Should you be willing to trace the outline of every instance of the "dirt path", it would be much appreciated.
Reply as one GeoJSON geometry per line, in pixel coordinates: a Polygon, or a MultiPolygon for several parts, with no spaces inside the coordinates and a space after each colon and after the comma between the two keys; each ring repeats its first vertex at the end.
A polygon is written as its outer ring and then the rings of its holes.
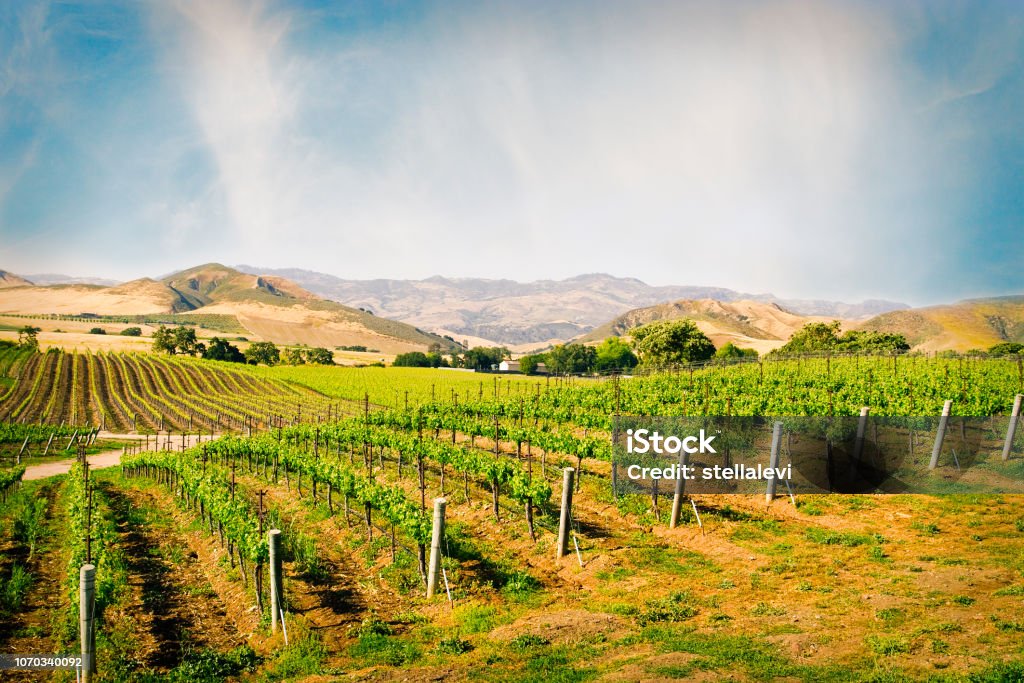
{"type": "MultiPolygon", "coordinates": [[[[45,524],[49,534],[37,549],[31,560],[27,558],[28,549],[11,541],[2,546],[2,556],[27,566],[32,575],[33,581],[22,609],[0,628],[0,651],[8,653],[35,654],[57,654],[50,636],[52,616],[62,607],[65,593],[63,582],[66,577],[65,559],[60,550],[60,535],[55,532],[55,521],[57,487],[49,483],[38,492],[46,501],[45,524]]],[[[4,672],[3,681],[33,681],[50,680],[49,672],[4,672]]]]}
{"type": "Polygon", "coordinates": [[[195,553],[189,550],[186,541],[172,526],[152,522],[147,510],[160,507],[164,503],[142,491],[117,488],[105,481],[98,484],[113,513],[119,532],[117,547],[123,552],[127,562],[129,594],[114,611],[131,619],[137,626],[137,649],[132,653],[145,666],[162,672],[174,668],[188,651],[210,648],[222,651],[236,647],[244,642],[228,614],[225,604],[211,587],[195,553]]]}
{"type": "MultiPolygon", "coordinates": [[[[72,458],[28,466],[23,477],[25,481],[36,480],[66,474],[75,462],[76,458],[72,458]]],[[[196,434],[188,434],[183,437],[179,435],[152,436],[155,448],[169,448],[173,450],[195,446],[197,443],[196,434]]],[[[88,461],[92,469],[101,469],[120,465],[122,450],[112,450],[88,456],[88,461]]],[[[145,435],[129,434],[114,434],[106,432],[101,432],[98,438],[107,439],[123,439],[135,441],[141,441],[148,440],[145,435]]],[[[209,440],[218,438],[219,435],[204,435],[204,443],[209,440]]]]}

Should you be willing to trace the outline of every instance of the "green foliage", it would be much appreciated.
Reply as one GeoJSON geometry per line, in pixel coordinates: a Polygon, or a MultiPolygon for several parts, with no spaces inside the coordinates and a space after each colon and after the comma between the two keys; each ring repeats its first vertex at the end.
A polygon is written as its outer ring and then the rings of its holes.
{"type": "Polygon", "coordinates": [[[202,353],[202,358],[209,360],[213,360],[238,363],[245,363],[245,357],[237,347],[231,344],[225,339],[218,337],[213,337],[208,345],[202,353]]]}
{"type": "Polygon", "coordinates": [[[676,592],[664,598],[647,601],[645,609],[636,616],[637,623],[642,627],[655,623],[668,622],[678,622],[687,620],[698,614],[699,610],[690,604],[692,600],[688,592],[676,592]]]}
{"type": "Polygon", "coordinates": [[[1002,342],[991,347],[987,350],[988,355],[996,357],[1011,355],[1024,355],[1024,344],[1015,342],[1002,342]]]}
{"type": "Polygon", "coordinates": [[[457,636],[451,636],[440,639],[437,646],[437,652],[450,655],[460,655],[470,651],[473,646],[466,640],[462,639],[457,636]]]}
{"type": "Polygon", "coordinates": [[[526,375],[535,375],[540,369],[540,364],[543,363],[546,365],[546,356],[543,354],[532,354],[523,356],[519,359],[521,372],[526,375]]]}
{"type": "Polygon", "coordinates": [[[758,354],[756,350],[748,348],[741,348],[736,346],[731,342],[729,342],[715,352],[714,358],[722,360],[732,360],[744,358],[757,358],[758,354]]]}
{"type": "Polygon", "coordinates": [[[491,370],[496,366],[500,365],[501,361],[510,357],[510,353],[508,349],[504,347],[474,347],[464,352],[459,361],[462,367],[479,370],[491,370]]]}
{"type": "Polygon", "coordinates": [[[157,353],[166,353],[170,355],[180,354],[194,356],[203,352],[204,348],[198,341],[194,327],[180,325],[172,329],[161,325],[153,335],[153,351],[157,353]]]}
{"type": "Polygon", "coordinates": [[[619,370],[629,370],[636,366],[639,362],[629,345],[616,337],[609,337],[596,347],[596,355],[594,369],[600,372],[619,370]]]}
{"type": "Polygon", "coordinates": [[[128,327],[122,330],[120,333],[121,336],[139,337],[142,336],[142,331],[140,327],[134,326],[132,327],[128,327]]]}
{"type": "Polygon", "coordinates": [[[808,527],[805,531],[805,537],[812,542],[824,545],[836,545],[848,547],[852,547],[862,545],[872,545],[878,543],[879,539],[871,535],[832,531],[816,527],[808,527]]]}
{"type": "Polygon", "coordinates": [[[392,364],[396,367],[430,367],[430,361],[425,353],[417,351],[398,354],[392,364]]]}
{"type": "Polygon", "coordinates": [[[634,329],[630,332],[637,352],[643,364],[647,366],[669,366],[704,361],[710,359],[716,351],[710,339],[690,319],[669,321],[657,321],[634,329]]]}
{"type": "Polygon", "coordinates": [[[469,605],[458,609],[455,614],[455,620],[464,633],[471,634],[491,631],[496,624],[497,611],[495,607],[487,605],[469,605]]]}
{"type": "Polygon", "coordinates": [[[31,325],[26,325],[18,330],[18,344],[22,349],[31,350],[38,350],[38,333],[42,331],[41,328],[35,327],[31,325]]]}
{"type": "Polygon", "coordinates": [[[909,640],[901,636],[870,635],[865,640],[865,642],[871,652],[883,656],[890,656],[907,653],[911,651],[911,644],[909,640]]]}
{"type": "Polygon", "coordinates": [[[280,352],[277,346],[272,342],[253,342],[245,352],[245,356],[247,363],[255,365],[263,365],[272,366],[277,364],[280,360],[280,352]]]}
{"type": "Polygon", "coordinates": [[[33,581],[33,575],[22,565],[16,562],[11,568],[10,576],[5,580],[0,580],[0,603],[4,608],[15,612],[20,610],[31,586],[33,581]]]}
{"type": "Polygon", "coordinates": [[[106,335],[107,333],[105,329],[100,327],[94,327],[89,330],[89,334],[100,335],[106,335]]]}
{"type": "Polygon", "coordinates": [[[555,345],[546,355],[546,362],[549,372],[556,374],[581,374],[590,372],[595,366],[597,358],[597,352],[593,347],[574,343],[563,345],[555,345]]]}
{"type": "Polygon", "coordinates": [[[877,353],[907,351],[911,347],[902,335],[865,330],[851,330],[839,336],[841,323],[836,320],[829,323],[817,322],[809,323],[793,334],[788,342],[773,353],[778,354],[795,354],[814,353],[830,351],[840,353],[877,353]]]}
{"type": "Polygon", "coordinates": [[[254,671],[260,662],[260,658],[249,645],[243,645],[227,652],[220,652],[210,649],[186,652],[178,666],[167,674],[165,680],[175,683],[216,683],[254,671]]]}
{"type": "Polygon", "coordinates": [[[329,349],[322,347],[314,347],[306,351],[306,362],[310,364],[321,365],[333,365],[334,363],[333,355],[329,349]]]}

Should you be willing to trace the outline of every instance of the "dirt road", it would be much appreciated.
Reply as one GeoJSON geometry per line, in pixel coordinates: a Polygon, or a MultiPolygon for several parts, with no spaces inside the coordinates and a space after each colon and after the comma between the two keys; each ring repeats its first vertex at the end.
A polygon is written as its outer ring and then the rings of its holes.
{"type": "MultiPolygon", "coordinates": [[[[37,480],[68,473],[76,459],[68,459],[28,466],[22,480],[37,480]]],[[[119,465],[122,452],[120,448],[88,456],[89,465],[93,469],[100,469],[119,465]]],[[[163,435],[153,438],[155,449],[166,448],[176,450],[182,447],[183,437],[176,435],[163,435]]],[[[114,434],[106,432],[101,432],[98,438],[121,439],[131,441],[140,441],[146,437],[133,434],[114,434]]],[[[198,438],[195,434],[184,435],[184,448],[196,445],[198,438]]],[[[209,440],[210,436],[204,435],[204,441],[209,440]]]]}

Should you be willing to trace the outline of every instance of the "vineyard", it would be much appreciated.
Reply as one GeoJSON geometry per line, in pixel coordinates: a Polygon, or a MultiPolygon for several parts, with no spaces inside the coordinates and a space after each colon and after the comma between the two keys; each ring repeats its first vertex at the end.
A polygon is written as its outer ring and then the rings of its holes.
{"type": "Polygon", "coordinates": [[[339,414],[341,407],[302,387],[274,380],[267,380],[224,364],[198,361],[190,358],[134,354],[84,354],[55,351],[27,354],[8,349],[0,352],[0,371],[15,381],[0,396],[0,422],[97,428],[114,433],[167,431],[247,431],[296,421],[328,419],[339,414]]]}
{"type": "MultiPolygon", "coordinates": [[[[806,358],[676,370],[643,377],[570,380],[389,368],[253,368],[149,355],[7,354],[0,367],[12,381],[0,401],[8,441],[38,441],[76,425],[117,431],[207,431],[203,440],[125,442],[119,468],[92,470],[83,455],[64,477],[20,483],[24,469],[0,470],[3,558],[0,562],[0,652],[74,652],[80,564],[96,566],[96,680],[299,679],[312,673],[361,680],[712,680],[899,681],[1015,681],[1024,676],[1024,518],[1020,496],[807,495],[766,502],[764,497],[693,495],[671,522],[655,496],[613,490],[612,438],[618,416],[858,416],[862,408],[887,416],[938,416],[948,400],[952,416],[998,416],[1004,430],[1024,381],[1017,361],[882,357],[806,358]],[[269,530],[280,529],[281,549],[273,548],[269,530]]],[[[1019,434],[1000,473],[1024,479],[1024,452],[1019,434]]]]}

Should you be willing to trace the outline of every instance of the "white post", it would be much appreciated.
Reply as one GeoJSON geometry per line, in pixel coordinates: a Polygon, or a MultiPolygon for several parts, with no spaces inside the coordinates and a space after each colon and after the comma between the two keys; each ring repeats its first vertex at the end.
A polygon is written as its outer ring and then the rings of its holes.
{"type": "Polygon", "coordinates": [[[869,407],[862,407],[860,411],[854,447],[854,463],[858,465],[862,457],[864,443],[869,412],[869,407]]]}
{"type": "Polygon", "coordinates": [[[446,498],[435,498],[434,503],[434,508],[431,547],[428,572],[427,598],[432,598],[437,589],[437,582],[441,564],[441,545],[444,535],[446,504],[446,498]]]}
{"type": "Polygon", "coordinates": [[[281,531],[277,529],[271,529],[268,534],[270,581],[270,605],[272,620],[272,634],[277,632],[279,619],[283,626],[282,601],[282,586],[281,581],[282,563],[280,543],[281,537],[281,531]]]}
{"type": "MultiPolygon", "coordinates": [[[[780,421],[776,421],[773,428],[773,432],[769,467],[773,470],[778,468],[781,446],[783,423],[780,421]]],[[[776,480],[773,476],[767,480],[766,495],[766,503],[770,503],[774,499],[776,487],[776,480]]]]}
{"type": "Polygon", "coordinates": [[[952,400],[945,400],[937,431],[934,445],[928,469],[932,470],[937,467],[949,418],[951,412],[952,400]]]}
{"type": "Polygon", "coordinates": [[[91,682],[92,674],[96,671],[94,621],[95,579],[96,567],[90,563],[80,567],[80,617],[79,621],[80,631],[80,641],[82,664],[82,682],[87,683],[91,682]]]}
{"type": "Polygon", "coordinates": [[[1018,394],[1015,398],[1007,431],[1006,439],[1004,445],[1002,456],[1003,461],[1008,460],[1012,451],[1017,426],[1020,416],[1022,401],[1024,398],[1024,394],[1018,394]]]}
{"type": "Polygon", "coordinates": [[[685,471],[686,462],[685,451],[681,451],[680,454],[679,464],[680,468],[675,483],[675,488],[670,521],[670,528],[673,529],[677,527],[681,515],[682,501],[685,489],[685,480],[682,473],[685,471]]]}
{"type": "Polygon", "coordinates": [[[571,514],[573,487],[575,470],[571,467],[567,467],[563,469],[563,487],[561,505],[558,540],[556,552],[556,560],[567,554],[568,546],[568,541],[571,523],[571,514]]]}

